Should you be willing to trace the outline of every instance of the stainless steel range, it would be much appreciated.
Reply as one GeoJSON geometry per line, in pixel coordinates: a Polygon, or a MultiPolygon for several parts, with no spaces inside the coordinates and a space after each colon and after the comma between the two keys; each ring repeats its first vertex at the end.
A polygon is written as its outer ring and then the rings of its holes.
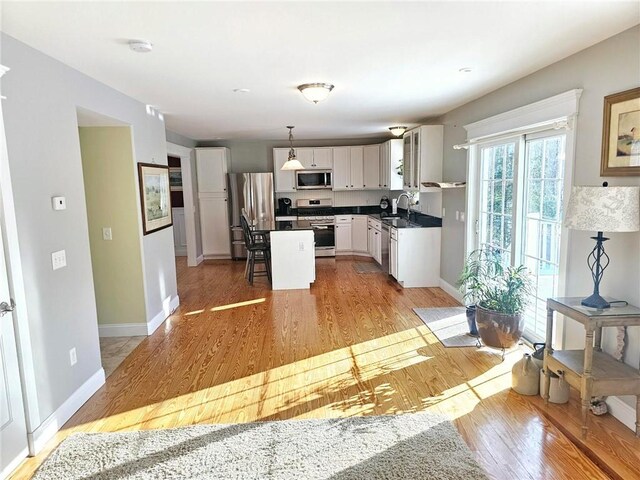
{"type": "Polygon", "coordinates": [[[297,219],[299,223],[308,222],[314,233],[316,256],[335,256],[335,219],[332,210],[332,199],[301,199],[296,201],[296,206],[298,210],[297,219]]]}

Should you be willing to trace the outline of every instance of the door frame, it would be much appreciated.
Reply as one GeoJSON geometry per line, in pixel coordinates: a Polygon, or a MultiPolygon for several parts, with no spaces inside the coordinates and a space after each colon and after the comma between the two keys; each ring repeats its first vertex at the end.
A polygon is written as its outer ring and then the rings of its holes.
{"type": "Polygon", "coordinates": [[[196,239],[198,234],[196,227],[196,206],[195,202],[196,194],[193,190],[193,173],[191,158],[193,149],[168,142],[166,142],[167,154],[173,156],[179,157],[181,161],[181,168],[183,188],[185,228],[187,247],[187,266],[194,267],[198,265],[205,259],[202,255],[198,256],[196,247],[197,243],[196,239]]]}

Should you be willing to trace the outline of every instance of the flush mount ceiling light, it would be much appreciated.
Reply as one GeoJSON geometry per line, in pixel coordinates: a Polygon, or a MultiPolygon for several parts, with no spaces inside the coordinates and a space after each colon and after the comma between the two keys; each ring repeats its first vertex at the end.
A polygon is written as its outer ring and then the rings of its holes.
{"type": "Polygon", "coordinates": [[[280,170],[302,170],[303,168],[302,164],[297,160],[294,148],[293,147],[293,136],[292,131],[295,126],[286,126],[289,130],[289,136],[290,148],[287,161],[283,165],[280,170]]]}
{"type": "Polygon", "coordinates": [[[129,40],[128,44],[131,50],[140,53],[146,53],[151,52],[153,48],[153,44],[151,42],[143,40],[129,40]]]}
{"type": "Polygon", "coordinates": [[[461,73],[469,73],[473,70],[469,67],[462,67],[464,68],[460,68],[459,71],[461,73]]]}
{"type": "Polygon", "coordinates": [[[306,99],[315,104],[326,99],[334,87],[334,85],[325,83],[310,83],[297,86],[298,89],[306,99]]]}
{"type": "Polygon", "coordinates": [[[398,137],[402,136],[407,129],[407,127],[405,126],[395,126],[393,127],[389,127],[389,129],[394,136],[398,137]]]}

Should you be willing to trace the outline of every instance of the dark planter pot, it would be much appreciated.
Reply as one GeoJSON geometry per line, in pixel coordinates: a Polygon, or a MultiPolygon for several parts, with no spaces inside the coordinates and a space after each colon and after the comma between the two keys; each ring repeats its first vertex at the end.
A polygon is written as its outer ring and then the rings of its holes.
{"type": "Polygon", "coordinates": [[[521,315],[508,315],[488,310],[478,305],[476,308],[476,322],[479,334],[482,340],[483,344],[494,348],[505,349],[511,348],[519,342],[522,336],[524,328],[524,317],[521,315]]]}
{"type": "Polygon", "coordinates": [[[475,337],[479,336],[476,324],[476,305],[470,305],[466,307],[466,316],[468,324],[469,330],[469,334],[475,337]]]}

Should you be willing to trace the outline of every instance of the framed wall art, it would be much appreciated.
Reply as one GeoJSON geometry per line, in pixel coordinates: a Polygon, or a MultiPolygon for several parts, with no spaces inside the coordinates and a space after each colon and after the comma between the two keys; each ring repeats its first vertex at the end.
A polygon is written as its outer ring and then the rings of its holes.
{"type": "Polygon", "coordinates": [[[640,87],[604,97],[604,113],[601,170],[601,176],[640,176],[640,87]]]}
{"type": "Polygon", "coordinates": [[[182,191],[182,173],[180,167],[169,167],[169,177],[170,187],[171,191],[182,191]]]}
{"type": "Polygon", "coordinates": [[[143,163],[138,163],[138,170],[139,184],[144,235],[172,226],[172,215],[170,195],[169,167],[160,165],[143,163]]]}

